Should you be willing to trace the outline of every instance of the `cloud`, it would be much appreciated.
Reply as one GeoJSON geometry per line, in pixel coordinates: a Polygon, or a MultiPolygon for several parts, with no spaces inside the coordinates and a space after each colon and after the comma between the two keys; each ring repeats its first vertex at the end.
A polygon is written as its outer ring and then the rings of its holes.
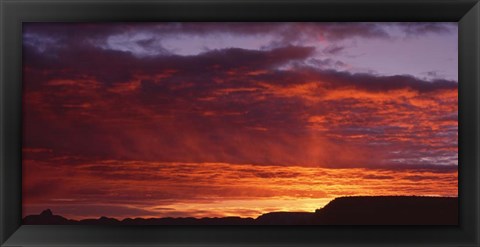
{"type": "MultiPolygon", "coordinates": [[[[76,40],[81,42],[85,40],[95,42],[105,42],[110,37],[119,37],[126,34],[132,37],[137,37],[141,36],[146,37],[142,40],[148,40],[152,37],[159,39],[166,37],[178,35],[207,36],[213,36],[221,34],[225,34],[238,36],[251,35],[271,35],[279,37],[290,42],[304,38],[303,35],[316,35],[320,32],[321,36],[313,36],[310,38],[323,38],[335,41],[353,37],[376,38],[384,38],[389,36],[382,24],[372,23],[333,23],[323,22],[319,23],[305,22],[288,22],[280,23],[276,22],[246,23],[236,22],[232,23],[224,22],[219,23],[205,22],[200,23],[188,22],[182,23],[117,23],[113,24],[107,23],[77,23],[73,24],[69,23],[32,23],[24,24],[24,32],[30,38],[41,38],[47,36],[53,37],[64,42],[73,42],[76,40]]],[[[430,30],[436,25],[431,24],[430,30]]]]}
{"type": "MultiPolygon", "coordinates": [[[[72,79],[78,79],[85,76],[94,78],[100,82],[107,83],[120,83],[132,80],[135,74],[139,73],[151,76],[161,74],[166,71],[180,71],[184,73],[197,75],[204,73],[229,73],[273,68],[292,61],[304,59],[312,55],[314,47],[306,47],[288,46],[265,51],[249,50],[233,48],[205,52],[195,56],[185,56],[171,55],[149,58],[139,58],[127,52],[105,50],[92,47],[73,47],[76,49],[63,49],[56,52],[55,56],[49,56],[28,46],[25,49],[27,69],[46,70],[47,77],[52,72],[58,77],[67,76],[72,79]]],[[[33,85],[39,82],[36,80],[29,83],[33,85]]]]}
{"type": "MultiPolygon", "coordinates": [[[[352,73],[345,71],[338,71],[330,69],[326,70],[304,67],[300,67],[295,70],[264,74],[259,76],[259,79],[270,81],[275,84],[301,84],[307,81],[314,81],[329,89],[344,88],[353,88],[372,92],[391,91],[401,89],[411,89],[422,93],[440,90],[454,90],[458,88],[458,83],[455,81],[439,79],[430,81],[424,80],[408,75],[402,75],[386,76],[364,73],[352,73]],[[295,80],[291,79],[296,77],[300,79],[295,80]]],[[[329,59],[322,61],[317,61],[320,65],[329,63],[329,59]]]]}
{"type": "MultiPolygon", "coordinates": [[[[121,218],[136,217],[197,216],[195,217],[232,215],[254,217],[274,209],[288,211],[312,211],[333,198],[343,195],[408,195],[412,194],[453,196],[457,195],[457,171],[453,169],[448,171],[426,170],[418,170],[414,168],[395,169],[367,169],[361,168],[339,169],[293,166],[259,166],[248,164],[208,163],[168,163],[113,160],[97,160],[72,167],[33,173],[28,173],[24,180],[25,197],[24,214],[36,214],[48,207],[55,213],[75,218],[83,218],[104,216],[121,218]],[[56,181],[53,185],[58,188],[55,192],[51,190],[44,190],[41,197],[32,197],[28,192],[34,190],[36,185],[32,180],[40,174],[47,180],[67,171],[74,171],[75,175],[63,181],[56,181]],[[143,177],[145,173],[155,174],[165,177],[170,177],[169,181],[155,177],[143,177]],[[101,171],[91,169],[94,165],[110,168],[101,171]],[[120,174],[129,174],[129,176],[117,176],[120,174]]],[[[36,161],[27,161],[26,166],[30,167],[36,161]]]]}
{"type": "Polygon", "coordinates": [[[345,48],[346,47],[335,45],[330,45],[325,48],[324,48],[322,52],[328,55],[336,55],[342,52],[345,48]]]}
{"type": "MultiPolygon", "coordinates": [[[[442,34],[454,32],[457,27],[451,23],[340,23],[329,22],[314,23],[310,22],[274,23],[263,22],[259,23],[202,23],[186,22],[184,23],[86,23],[29,23],[23,25],[24,35],[24,44],[32,45],[39,51],[48,51],[75,46],[94,46],[109,50],[129,52],[138,56],[155,56],[175,53],[175,51],[165,47],[165,44],[180,38],[193,39],[198,38],[205,39],[207,45],[212,46],[214,40],[220,36],[225,37],[244,38],[253,37],[257,40],[263,40],[263,47],[276,47],[290,45],[297,45],[303,42],[336,42],[357,39],[391,39],[403,36],[412,37],[424,34],[442,34]]],[[[197,53],[201,50],[201,46],[196,47],[197,53]]]]}
{"type": "MultiPolygon", "coordinates": [[[[107,158],[112,155],[118,158],[192,162],[196,161],[271,164],[306,164],[328,166],[354,166],[370,163],[367,155],[377,143],[418,142],[416,136],[447,142],[444,137],[434,137],[435,132],[425,129],[420,132],[409,127],[421,124],[430,129],[433,120],[456,111],[442,103],[455,103],[458,84],[454,81],[441,80],[427,81],[406,75],[386,76],[362,73],[352,73],[314,67],[302,61],[308,60],[315,50],[311,47],[286,46],[267,50],[250,50],[235,48],[211,51],[189,56],[170,55],[146,58],[140,58],[129,53],[82,46],[72,50],[61,50],[53,57],[30,48],[25,50],[26,120],[27,147],[49,148],[65,154],[80,152],[87,156],[107,158]],[[423,114],[432,107],[442,110],[431,119],[423,114]],[[341,149],[346,154],[338,158],[327,155],[341,149]],[[392,133],[402,133],[401,137],[393,138],[392,133]],[[397,114],[397,119],[392,119],[389,115],[397,114]],[[342,136],[351,138],[342,141],[342,136]]],[[[389,156],[397,160],[393,155],[377,152],[377,163],[389,156]]],[[[335,63],[328,59],[317,63],[335,63]]],[[[411,159],[399,163],[412,163],[411,159]]],[[[391,148],[407,148],[396,145],[391,148]]],[[[453,151],[441,155],[452,155],[453,151]]]]}
{"type": "Polygon", "coordinates": [[[457,24],[455,23],[397,23],[393,24],[396,25],[404,32],[407,37],[416,37],[427,34],[446,34],[454,32],[456,32],[457,28],[457,24]]]}
{"type": "Polygon", "coordinates": [[[390,180],[395,178],[391,176],[371,175],[367,175],[362,178],[367,179],[373,179],[386,180],[390,180]]]}

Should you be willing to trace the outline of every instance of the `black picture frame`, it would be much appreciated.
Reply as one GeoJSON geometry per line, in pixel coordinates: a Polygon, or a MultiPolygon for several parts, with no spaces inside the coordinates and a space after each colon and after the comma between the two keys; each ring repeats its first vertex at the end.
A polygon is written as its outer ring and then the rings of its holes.
{"type": "Polygon", "coordinates": [[[412,246],[480,246],[480,203],[479,120],[480,20],[480,4],[478,0],[407,0],[403,1],[349,0],[261,0],[257,1],[243,0],[130,0],[122,1],[98,0],[0,0],[1,67],[0,105],[0,246],[206,246],[355,246],[359,245],[412,246]],[[21,225],[21,185],[22,173],[21,169],[22,111],[22,22],[108,22],[112,21],[327,21],[444,21],[459,22],[459,226],[72,226],[43,226],[21,225]]]}

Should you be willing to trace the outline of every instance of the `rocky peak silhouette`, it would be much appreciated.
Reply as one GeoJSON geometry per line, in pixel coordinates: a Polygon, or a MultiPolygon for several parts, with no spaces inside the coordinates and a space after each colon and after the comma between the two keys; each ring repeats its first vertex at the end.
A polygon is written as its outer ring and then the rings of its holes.
{"type": "Polygon", "coordinates": [[[53,214],[51,210],[52,209],[47,209],[43,211],[42,211],[40,215],[43,216],[53,216],[53,214]]]}

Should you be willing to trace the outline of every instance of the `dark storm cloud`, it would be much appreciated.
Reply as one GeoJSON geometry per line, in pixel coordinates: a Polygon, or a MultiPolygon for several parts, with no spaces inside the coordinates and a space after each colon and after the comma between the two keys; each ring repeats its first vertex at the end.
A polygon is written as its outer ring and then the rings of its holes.
{"type": "MultiPolygon", "coordinates": [[[[278,71],[258,76],[258,78],[272,83],[285,85],[292,84],[300,84],[310,80],[314,80],[325,85],[332,89],[346,87],[352,87],[359,90],[363,90],[377,92],[404,89],[411,89],[420,92],[429,92],[439,90],[452,90],[458,88],[458,83],[454,81],[438,79],[431,81],[424,80],[408,75],[402,75],[386,76],[363,73],[352,73],[343,71],[314,69],[304,66],[292,71],[278,71]]],[[[313,61],[321,65],[330,65],[332,61],[328,60],[323,60],[319,61],[313,61]]]]}
{"type": "Polygon", "coordinates": [[[145,58],[138,58],[127,52],[114,51],[85,46],[59,50],[53,55],[40,52],[27,45],[25,49],[25,58],[27,62],[24,67],[47,71],[45,79],[49,79],[48,72],[52,71],[57,77],[63,75],[75,79],[84,76],[94,76],[98,81],[106,83],[119,83],[131,80],[135,74],[145,74],[149,75],[161,73],[168,70],[180,71],[184,74],[204,75],[208,73],[227,73],[233,70],[249,72],[253,70],[268,69],[291,61],[304,59],[313,54],[315,48],[309,47],[288,46],[266,51],[249,50],[234,48],[211,51],[192,56],[182,56],[174,55],[145,58]]]}
{"type": "Polygon", "coordinates": [[[346,72],[326,71],[318,77],[333,82],[330,84],[334,87],[343,85],[348,86],[352,86],[358,89],[362,89],[370,91],[386,91],[407,88],[421,92],[426,92],[438,90],[450,90],[455,89],[459,86],[455,81],[443,80],[426,81],[407,75],[383,76],[377,76],[370,74],[359,73],[357,74],[353,74],[346,72]]]}
{"type": "Polygon", "coordinates": [[[320,34],[322,38],[330,40],[340,40],[352,37],[375,38],[386,38],[390,35],[385,31],[381,25],[369,23],[269,23],[264,23],[227,23],[118,23],[114,25],[110,24],[92,23],[58,23],[54,24],[46,23],[30,23],[24,24],[24,34],[27,34],[28,40],[39,39],[44,39],[48,36],[52,41],[57,40],[64,42],[83,42],[90,41],[102,43],[109,37],[113,35],[137,33],[153,34],[157,39],[167,35],[215,35],[221,33],[235,35],[274,35],[286,42],[292,42],[300,39],[309,38],[319,38],[308,36],[320,34]]]}
{"type": "Polygon", "coordinates": [[[133,44],[144,49],[144,52],[159,55],[172,53],[162,46],[162,42],[165,38],[174,37],[181,35],[200,36],[231,35],[239,37],[252,36],[259,37],[269,35],[273,38],[271,47],[283,46],[305,40],[316,41],[322,40],[335,41],[346,40],[352,38],[362,38],[389,39],[397,35],[388,30],[393,26],[406,36],[416,36],[426,33],[435,33],[440,34],[452,32],[452,24],[438,23],[254,23],[127,23],[104,24],[100,23],[25,23],[23,27],[24,35],[24,44],[34,45],[38,50],[44,51],[50,49],[56,49],[74,46],[92,45],[109,49],[116,49],[121,47],[112,48],[112,43],[119,42],[119,46],[124,41],[124,50],[133,44]]]}

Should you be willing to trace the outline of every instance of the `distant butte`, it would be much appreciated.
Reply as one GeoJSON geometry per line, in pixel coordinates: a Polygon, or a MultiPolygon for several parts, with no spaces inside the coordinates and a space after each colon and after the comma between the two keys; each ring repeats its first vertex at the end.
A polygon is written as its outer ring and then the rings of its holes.
{"type": "Polygon", "coordinates": [[[29,215],[22,220],[25,225],[458,225],[458,197],[428,197],[406,196],[356,196],[354,197],[340,197],[333,200],[324,207],[313,212],[273,212],[264,214],[256,218],[227,217],[219,218],[152,218],[148,219],[138,218],[133,219],[129,218],[120,220],[103,216],[97,219],[71,220],[55,214],[48,208],[38,215],[29,215]]]}

